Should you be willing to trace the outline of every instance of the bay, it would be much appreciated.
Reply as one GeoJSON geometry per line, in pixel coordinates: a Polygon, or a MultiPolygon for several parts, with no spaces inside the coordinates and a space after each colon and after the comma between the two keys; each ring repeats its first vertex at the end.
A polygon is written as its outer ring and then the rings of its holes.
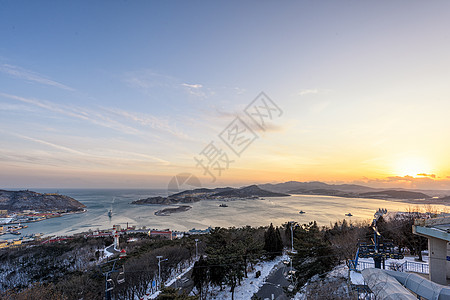
{"type": "MultiPolygon", "coordinates": [[[[327,196],[295,195],[288,197],[275,197],[260,199],[235,200],[226,202],[229,207],[218,207],[224,201],[214,200],[206,200],[190,204],[191,210],[166,216],[154,216],[155,211],[168,207],[167,205],[131,205],[132,201],[153,196],[166,196],[166,190],[146,189],[139,190],[133,189],[59,189],[58,193],[70,196],[87,206],[87,212],[80,214],[71,214],[34,223],[28,223],[28,228],[21,230],[22,235],[28,235],[36,233],[42,233],[46,235],[67,235],[99,229],[110,229],[115,224],[143,227],[150,229],[168,229],[182,231],[186,231],[193,228],[202,229],[209,227],[238,227],[248,225],[253,226],[280,225],[288,221],[295,221],[299,223],[307,223],[314,220],[320,225],[327,225],[336,221],[346,219],[353,222],[371,220],[377,208],[385,208],[389,211],[406,211],[414,209],[424,210],[430,206],[411,204],[401,202],[360,198],[347,198],[327,196]],[[112,209],[112,216],[110,219],[107,212],[112,209]],[[306,214],[298,214],[301,209],[306,214]],[[352,217],[344,216],[350,212],[352,217]]],[[[448,211],[450,206],[434,205],[433,209],[437,211],[448,211]]],[[[18,237],[6,233],[0,239],[13,239],[18,237]]],[[[56,190],[40,189],[35,191],[54,193],[56,190]]]]}

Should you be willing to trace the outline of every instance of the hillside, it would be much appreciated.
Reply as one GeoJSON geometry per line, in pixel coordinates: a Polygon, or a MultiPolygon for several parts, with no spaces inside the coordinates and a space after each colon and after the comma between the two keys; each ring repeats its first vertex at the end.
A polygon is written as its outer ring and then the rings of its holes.
{"type": "Polygon", "coordinates": [[[426,199],[431,198],[430,196],[420,192],[416,192],[400,190],[386,190],[384,191],[363,193],[359,194],[360,197],[371,198],[379,198],[386,199],[384,198],[404,199],[426,199]]]}
{"type": "Polygon", "coordinates": [[[250,185],[252,186],[245,187],[238,189],[233,189],[221,192],[214,194],[214,196],[219,197],[274,197],[282,197],[289,196],[288,194],[268,191],[262,189],[255,185],[250,185]]]}
{"type": "Polygon", "coordinates": [[[255,185],[239,188],[229,188],[231,187],[210,189],[204,188],[184,191],[167,197],[151,197],[134,201],[130,204],[159,204],[163,205],[185,203],[191,203],[203,200],[225,199],[232,198],[242,198],[265,197],[280,197],[289,196],[288,194],[273,192],[262,189],[255,185]]]}
{"type": "Polygon", "coordinates": [[[349,193],[361,193],[373,191],[377,191],[377,189],[372,188],[360,185],[350,184],[341,184],[335,185],[316,181],[310,182],[306,182],[291,181],[282,183],[274,184],[265,184],[257,185],[262,189],[275,192],[288,193],[301,193],[310,191],[314,190],[331,191],[337,191],[349,193]]]}
{"type": "Polygon", "coordinates": [[[81,211],[86,206],[71,197],[57,194],[43,194],[31,191],[12,191],[0,190],[0,210],[17,211],[29,210],[46,211],[53,211],[57,210],[70,211],[81,211]]]}
{"type": "Polygon", "coordinates": [[[302,189],[298,189],[300,190],[295,190],[287,192],[290,194],[294,194],[313,195],[324,195],[328,196],[345,197],[350,198],[355,197],[359,194],[354,193],[337,190],[331,189],[314,189],[310,190],[302,189]]]}

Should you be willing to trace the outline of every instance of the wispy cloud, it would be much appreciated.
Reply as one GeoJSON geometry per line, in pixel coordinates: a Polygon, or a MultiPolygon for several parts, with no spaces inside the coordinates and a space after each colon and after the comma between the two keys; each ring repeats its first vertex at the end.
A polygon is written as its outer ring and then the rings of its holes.
{"type": "Polygon", "coordinates": [[[203,87],[203,85],[199,84],[192,84],[182,83],[182,86],[189,87],[187,88],[199,89],[203,87]]]}
{"type": "Polygon", "coordinates": [[[95,111],[84,109],[79,107],[62,105],[47,101],[34,99],[35,98],[27,98],[0,92],[0,96],[25,103],[57,113],[90,122],[100,126],[119,131],[123,133],[136,135],[141,132],[137,129],[132,127],[121,123],[107,116],[101,114],[95,111]]]}
{"type": "Polygon", "coordinates": [[[317,89],[302,89],[299,93],[298,91],[298,95],[302,96],[310,94],[318,94],[319,92],[319,90],[317,89]]]}
{"type": "Polygon", "coordinates": [[[427,189],[450,189],[450,183],[449,176],[445,177],[445,179],[440,179],[437,175],[433,174],[424,174],[416,174],[420,177],[408,176],[390,176],[383,178],[365,178],[361,181],[356,181],[352,183],[361,184],[367,184],[374,187],[385,188],[404,188],[427,189]]]}
{"type": "Polygon", "coordinates": [[[132,121],[142,126],[148,127],[162,131],[166,133],[169,133],[177,137],[185,139],[189,139],[189,137],[180,130],[176,128],[176,126],[169,124],[171,123],[168,119],[162,118],[147,114],[143,113],[131,112],[116,108],[112,108],[100,107],[105,111],[109,113],[114,115],[115,117],[119,116],[132,121]]]}
{"type": "Polygon", "coordinates": [[[131,135],[146,136],[149,132],[139,126],[148,127],[164,133],[168,133],[181,139],[190,140],[190,138],[175,126],[171,124],[170,120],[147,114],[141,113],[131,112],[116,108],[112,108],[100,107],[96,110],[73,106],[63,105],[52,102],[31,98],[27,98],[0,92],[0,96],[38,107],[52,112],[82,120],[100,126],[131,135]],[[133,126],[135,122],[138,126],[133,126]]]}
{"type": "Polygon", "coordinates": [[[0,65],[0,72],[7,74],[10,76],[21,79],[34,82],[45,85],[51,86],[62,89],[70,91],[75,91],[75,89],[63,84],[53,80],[45,76],[35,72],[17,66],[6,64],[2,64],[4,65],[0,65]]]}
{"type": "Polygon", "coordinates": [[[182,83],[181,86],[182,86],[187,90],[188,94],[198,97],[204,98],[208,96],[209,95],[213,95],[214,93],[208,89],[204,89],[202,84],[194,84],[182,83]]]}
{"type": "Polygon", "coordinates": [[[87,163],[91,166],[98,165],[106,166],[117,165],[127,165],[143,163],[150,163],[163,166],[169,166],[170,162],[155,156],[136,152],[126,151],[115,149],[105,148],[91,149],[86,152],[59,144],[41,139],[21,134],[5,131],[0,129],[0,133],[4,134],[35,143],[54,149],[61,153],[69,154],[69,156],[63,155],[55,155],[54,152],[44,151],[36,152],[35,147],[29,154],[23,153],[17,153],[0,149],[0,161],[2,156],[7,160],[28,163],[59,166],[62,164],[67,165],[78,165],[83,162],[87,163]]]}
{"type": "Polygon", "coordinates": [[[417,175],[417,176],[430,177],[434,179],[435,177],[436,179],[436,175],[435,174],[431,174],[422,173],[418,174],[417,175]]]}
{"type": "Polygon", "coordinates": [[[159,89],[165,92],[169,91],[171,92],[180,93],[180,92],[203,98],[216,94],[212,90],[199,83],[188,83],[185,81],[175,77],[158,73],[151,70],[139,70],[137,71],[129,71],[124,74],[124,82],[130,87],[138,89],[148,95],[154,95],[155,91],[159,89]]]}
{"type": "Polygon", "coordinates": [[[46,141],[27,136],[18,134],[13,134],[14,136],[27,140],[37,143],[54,148],[58,150],[60,150],[73,154],[82,155],[86,155],[86,153],[81,152],[77,150],[71,148],[56,144],[46,141]]]}
{"type": "Polygon", "coordinates": [[[157,73],[150,70],[142,70],[138,71],[132,71],[124,73],[124,82],[128,84],[130,87],[142,89],[146,90],[149,89],[159,87],[173,88],[178,86],[179,80],[173,77],[157,73]]]}

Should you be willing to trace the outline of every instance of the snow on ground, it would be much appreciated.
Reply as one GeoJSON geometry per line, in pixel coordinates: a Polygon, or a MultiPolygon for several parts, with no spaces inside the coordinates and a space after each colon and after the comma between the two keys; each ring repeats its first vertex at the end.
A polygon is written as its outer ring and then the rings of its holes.
{"type": "Polygon", "coordinates": [[[361,273],[354,271],[350,271],[350,279],[352,284],[359,285],[364,285],[364,279],[361,273]]]}
{"type": "Polygon", "coordinates": [[[327,277],[342,277],[347,278],[348,276],[348,268],[346,264],[345,263],[340,265],[339,265],[334,268],[333,270],[328,273],[327,277]]]}
{"type": "Polygon", "coordinates": [[[109,247],[105,247],[103,251],[104,251],[104,257],[107,258],[111,257],[114,253],[107,251],[107,248],[109,247]]]}
{"type": "MultiPolygon", "coordinates": [[[[294,300],[307,300],[307,294],[306,292],[309,287],[308,285],[315,282],[322,280],[329,282],[331,282],[337,280],[342,280],[342,279],[346,280],[348,277],[348,271],[349,271],[347,266],[345,263],[334,267],[331,271],[327,273],[325,279],[321,279],[318,275],[313,276],[296,294],[293,299],[294,300]]],[[[340,290],[341,288],[340,293],[344,293],[345,295],[348,291],[347,290],[346,284],[342,284],[340,290]]]]}
{"type": "MultiPolygon", "coordinates": [[[[274,260],[265,262],[261,262],[255,265],[255,270],[248,272],[248,278],[243,278],[240,286],[236,286],[234,298],[237,299],[250,299],[264,284],[266,278],[270,275],[272,271],[276,271],[275,267],[280,263],[285,260],[289,260],[289,255],[284,255],[274,259],[274,260]],[[258,270],[261,271],[261,275],[259,278],[255,278],[255,275],[258,270]]],[[[225,287],[221,292],[219,287],[214,287],[211,293],[211,295],[208,299],[222,300],[231,299],[231,293],[229,287],[225,287]]]]}
{"type": "Polygon", "coordinates": [[[102,249],[103,253],[103,257],[101,257],[100,256],[99,261],[103,261],[103,260],[107,259],[113,255],[115,254],[113,253],[108,251],[107,248],[108,248],[112,245],[105,247],[102,249]]]}
{"type": "MultiPolygon", "coordinates": [[[[346,264],[337,265],[333,270],[328,273],[327,278],[334,277],[342,277],[346,278],[350,275],[350,280],[352,284],[359,285],[364,285],[364,278],[360,272],[350,271],[350,274],[348,268],[346,264]]],[[[393,263],[398,264],[403,264],[404,262],[420,264],[428,265],[428,256],[423,254],[423,262],[419,262],[414,259],[418,258],[414,256],[406,256],[402,259],[396,260],[398,259],[387,259],[385,263],[388,270],[389,265],[393,263]]],[[[293,299],[298,300],[302,300],[306,299],[305,292],[307,286],[309,282],[295,295],[293,299]]],[[[374,264],[373,258],[359,258],[358,261],[360,262],[374,264]]]]}

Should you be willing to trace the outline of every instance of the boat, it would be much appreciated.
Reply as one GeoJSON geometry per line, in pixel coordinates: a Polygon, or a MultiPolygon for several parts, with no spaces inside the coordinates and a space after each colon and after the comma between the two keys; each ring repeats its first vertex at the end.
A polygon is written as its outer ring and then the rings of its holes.
{"type": "Polygon", "coordinates": [[[112,216],[112,210],[109,210],[108,215],[110,219],[112,216]]]}
{"type": "Polygon", "coordinates": [[[353,216],[351,213],[348,213],[344,215],[349,217],[353,216]]]}
{"type": "Polygon", "coordinates": [[[11,231],[8,233],[15,235],[19,235],[22,234],[18,231],[11,231]]]}
{"type": "Polygon", "coordinates": [[[299,214],[304,214],[305,213],[302,209],[301,211],[300,209],[299,214]]]}
{"type": "Polygon", "coordinates": [[[228,205],[224,203],[222,204],[220,204],[219,207],[228,207],[228,205]]]}

